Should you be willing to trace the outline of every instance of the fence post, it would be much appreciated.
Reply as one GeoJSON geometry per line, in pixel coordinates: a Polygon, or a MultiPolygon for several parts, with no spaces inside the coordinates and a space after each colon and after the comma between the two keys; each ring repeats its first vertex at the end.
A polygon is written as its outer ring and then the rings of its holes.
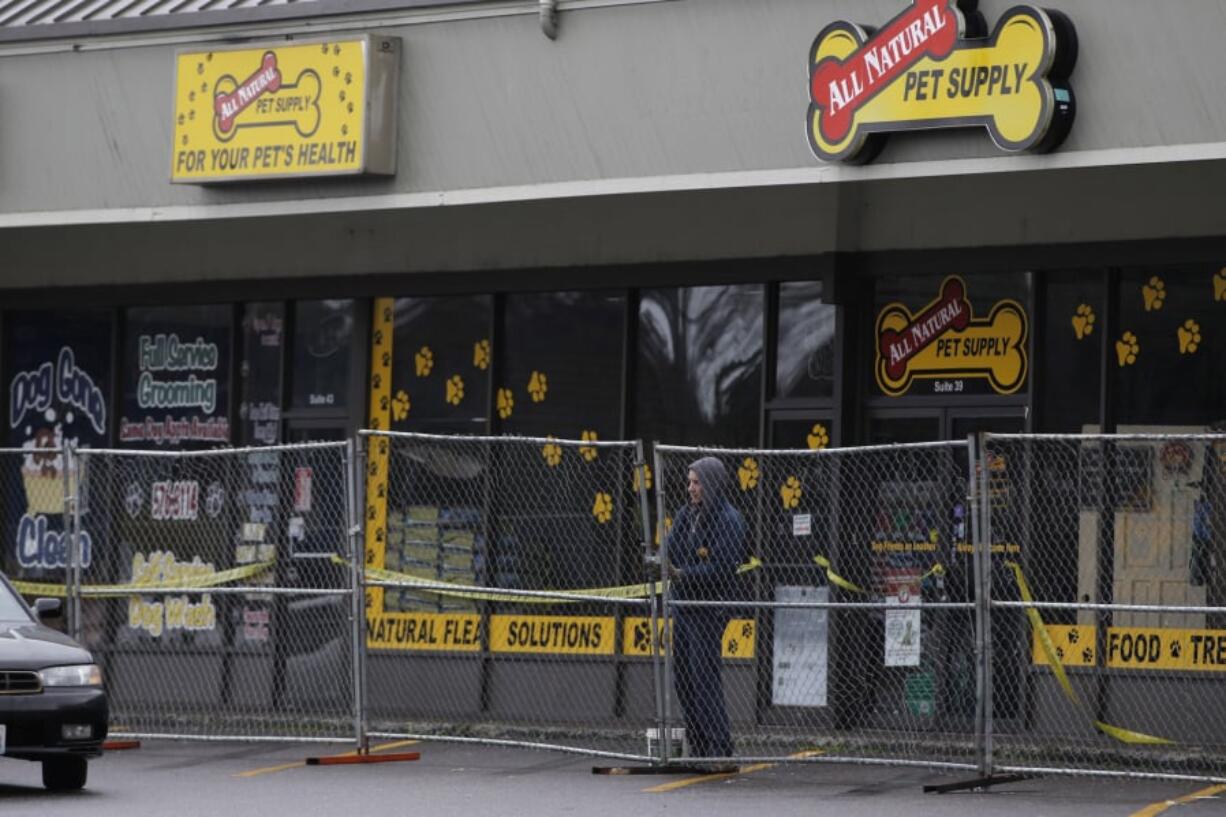
{"type": "MultiPolygon", "coordinates": [[[[651,635],[650,639],[656,714],[656,726],[658,742],[663,743],[666,726],[663,706],[664,692],[660,644],[659,645],[660,599],[655,578],[649,576],[647,586],[650,608],[650,621],[651,635]]],[[[652,553],[652,536],[647,493],[647,464],[642,440],[636,440],[635,451],[635,467],[639,475],[638,490],[643,541],[644,565],[653,564],[652,553]]],[[[660,759],[664,760],[667,756],[662,753],[660,759]]],[[[657,480],[660,475],[657,469],[657,480]]]]}
{"type": "Polygon", "coordinates": [[[987,482],[988,470],[985,433],[968,435],[969,488],[968,505],[971,511],[973,545],[972,550],[975,602],[976,702],[976,748],[978,771],[983,779],[993,774],[993,677],[992,673],[993,647],[991,636],[991,550],[990,501],[987,482]]]}
{"type": "MultiPolygon", "coordinates": [[[[660,616],[660,625],[657,630],[653,621],[653,653],[662,656],[663,660],[657,664],[662,665],[661,682],[657,688],[657,708],[659,723],[657,735],[659,758],[662,763],[667,763],[670,757],[671,739],[671,698],[672,650],[663,648],[663,643],[666,638],[671,642],[670,609],[671,583],[668,578],[669,564],[667,543],[668,537],[664,522],[667,512],[664,488],[665,477],[658,440],[653,446],[657,508],[657,528],[660,538],[659,557],[662,591],[659,596],[660,616]]],[[[656,613],[656,604],[652,602],[653,619],[656,613]]]]}
{"type": "Polygon", "coordinates": [[[359,450],[351,436],[346,442],[346,516],[350,562],[352,637],[352,675],[354,702],[354,723],[356,748],[359,754],[366,754],[369,748],[366,727],[365,617],[365,585],[364,570],[365,554],[363,516],[358,512],[363,506],[358,500],[359,485],[364,481],[358,479],[359,471],[364,474],[366,469],[360,467],[363,459],[364,449],[359,450]]]}
{"type": "Polygon", "coordinates": [[[61,454],[64,485],[64,528],[69,532],[69,557],[66,572],[66,600],[69,634],[79,642],[83,632],[81,621],[81,538],[80,487],[81,475],[77,470],[77,465],[75,448],[71,443],[66,443],[61,454]]]}

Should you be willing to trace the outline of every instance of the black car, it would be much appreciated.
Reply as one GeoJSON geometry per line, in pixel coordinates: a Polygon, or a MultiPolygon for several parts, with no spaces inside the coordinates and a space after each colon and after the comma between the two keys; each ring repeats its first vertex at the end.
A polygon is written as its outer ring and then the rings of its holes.
{"type": "Polygon", "coordinates": [[[41,761],[44,786],[53,790],[78,790],[86,784],[89,758],[99,756],[108,730],[108,706],[100,669],[89,652],[69,637],[40,623],[39,617],[58,614],[62,603],[57,599],[38,599],[32,610],[0,574],[0,756],[41,761]]]}

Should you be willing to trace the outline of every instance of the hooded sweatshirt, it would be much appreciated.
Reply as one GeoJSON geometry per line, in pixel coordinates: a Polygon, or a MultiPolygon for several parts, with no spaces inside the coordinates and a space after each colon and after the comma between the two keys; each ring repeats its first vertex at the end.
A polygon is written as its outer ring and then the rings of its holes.
{"type": "Polygon", "coordinates": [[[694,471],[702,488],[702,498],[699,504],[688,503],[678,511],[668,538],[668,562],[681,572],[673,581],[677,598],[695,600],[738,600],[744,591],[736,570],[749,556],[746,526],[741,515],[727,500],[729,481],[725,466],[718,458],[704,457],[689,465],[689,470],[694,471]]]}

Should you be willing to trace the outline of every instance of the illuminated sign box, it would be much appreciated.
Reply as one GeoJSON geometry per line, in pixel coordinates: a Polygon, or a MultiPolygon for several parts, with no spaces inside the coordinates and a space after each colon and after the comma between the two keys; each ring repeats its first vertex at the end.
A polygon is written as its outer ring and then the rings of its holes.
{"type": "Polygon", "coordinates": [[[172,183],[208,183],[280,178],[395,174],[396,158],[396,103],[401,44],[397,38],[364,35],[355,37],[283,42],[183,51],[176,55],[174,142],[171,154],[172,183]]]}
{"type": "Polygon", "coordinates": [[[808,141],[815,156],[824,161],[870,162],[880,150],[885,133],[960,127],[985,127],[998,148],[1011,152],[1047,152],[1059,146],[1070,131],[1075,115],[1075,98],[1069,81],[1079,51],[1075,27],[1064,13],[1021,4],[1005,11],[989,32],[975,0],[914,0],[895,17],[877,29],[843,21],[832,22],[819,33],[809,53],[808,141]]]}

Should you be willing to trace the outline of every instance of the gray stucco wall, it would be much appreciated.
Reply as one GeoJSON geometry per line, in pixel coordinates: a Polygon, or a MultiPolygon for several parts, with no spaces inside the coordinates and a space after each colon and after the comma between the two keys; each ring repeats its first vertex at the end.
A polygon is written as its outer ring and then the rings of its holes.
{"type": "MultiPolygon", "coordinates": [[[[1226,24],[1226,0],[1183,0],[1175,5],[1133,0],[1051,0],[1077,23],[1081,49],[1073,82],[1080,110],[1065,147],[1051,156],[1005,156],[981,130],[896,136],[871,167],[824,166],[811,156],[805,138],[806,56],[816,32],[836,18],[880,25],[903,8],[899,0],[664,0],[610,5],[580,2],[563,12],[556,42],[541,35],[532,2],[491,17],[494,6],[473,5],[448,17],[383,13],[366,19],[322,21],[316,28],[284,22],[241,32],[261,39],[373,30],[402,37],[404,47],[399,106],[399,173],[392,179],[310,180],[207,187],[169,184],[175,49],[236,35],[224,30],[0,45],[0,249],[9,260],[4,286],[101,282],[503,268],[850,251],[1219,235],[1226,232],[1226,208],[1219,206],[1226,158],[1226,54],[1217,41],[1226,24]]],[[[989,26],[1012,3],[982,0],[989,26]]]]}

